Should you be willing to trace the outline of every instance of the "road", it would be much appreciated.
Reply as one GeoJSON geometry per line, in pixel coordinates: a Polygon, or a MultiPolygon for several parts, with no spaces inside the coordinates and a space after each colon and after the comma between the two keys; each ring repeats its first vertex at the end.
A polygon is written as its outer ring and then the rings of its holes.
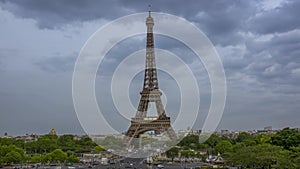
{"type": "MultiPolygon", "coordinates": [[[[125,168],[140,169],[145,169],[147,168],[152,169],[156,169],[162,167],[158,165],[150,165],[144,162],[146,160],[142,158],[125,158],[123,159],[117,160],[113,163],[106,165],[101,165],[93,166],[93,168],[98,169],[108,169],[112,168],[121,169],[125,168]]],[[[182,163],[184,164],[162,164],[163,168],[168,169],[175,169],[192,168],[199,167],[203,164],[199,163],[194,163],[186,164],[182,163]]]]}

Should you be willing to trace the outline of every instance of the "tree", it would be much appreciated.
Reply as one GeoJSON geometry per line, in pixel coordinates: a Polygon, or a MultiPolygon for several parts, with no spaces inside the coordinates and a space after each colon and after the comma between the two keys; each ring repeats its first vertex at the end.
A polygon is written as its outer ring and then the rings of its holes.
{"type": "Polygon", "coordinates": [[[215,153],[219,153],[223,154],[223,153],[232,151],[232,145],[230,141],[222,140],[224,141],[220,141],[216,146],[215,149],[215,153]]]}
{"type": "Polygon", "coordinates": [[[175,157],[178,157],[179,151],[178,147],[173,147],[168,150],[166,152],[167,157],[172,159],[172,163],[173,162],[175,157]]]}
{"type": "Polygon", "coordinates": [[[283,149],[281,147],[268,144],[262,144],[258,145],[242,147],[238,149],[232,148],[236,151],[234,151],[230,153],[226,153],[225,157],[228,162],[233,163],[236,165],[244,167],[257,168],[271,168],[271,166],[276,164],[279,158],[279,155],[283,149]]]}
{"type": "Polygon", "coordinates": [[[42,163],[48,163],[50,162],[55,163],[60,162],[58,163],[65,162],[68,158],[67,153],[64,152],[60,149],[55,149],[55,150],[51,152],[44,155],[42,155],[41,160],[42,163]]]}
{"type": "Polygon", "coordinates": [[[15,151],[10,151],[12,152],[7,153],[4,158],[5,163],[15,163],[13,164],[17,163],[20,163],[22,161],[22,157],[23,157],[20,153],[15,151]]]}
{"type": "Polygon", "coordinates": [[[45,135],[38,139],[37,144],[38,149],[39,153],[45,153],[50,152],[58,148],[58,137],[55,135],[45,135]]]}
{"type": "Polygon", "coordinates": [[[212,134],[204,143],[208,145],[212,148],[214,148],[221,140],[216,134],[212,134]]]}
{"type": "Polygon", "coordinates": [[[0,138],[0,146],[4,146],[4,145],[8,146],[13,145],[17,147],[22,148],[24,147],[25,143],[23,140],[20,140],[12,138],[0,138]]]}
{"type": "Polygon", "coordinates": [[[103,147],[98,145],[99,146],[95,146],[94,149],[95,154],[96,153],[99,153],[105,150],[103,147]]]}
{"type": "Polygon", "coordinates": [[[48,152],[48,154],[45,154],[41,155],[41,162],[44,164],[51,162],[51,156],[48,152]]]}
{"type": "Polygon", "coordinates": [[[46,155],[49,155],[51,163],[52,162],[58,162],[60,163],[66,161],[68,157],[67,154],[60,149],[57,149],[48,154],[46,155]]]}
{"type": "Polygon", "coordinates": [[[189,150],[184,150],[181,152],[181,156],[185,158],[187,158],[194,157],[195,153],[193,151],[189,150]]]}
{"type": "Polygon", "coordinates": [[[295,159],[292,152],[288,150],[285,150],[281,151],[278,155],[276,164],[273,166],[279,169],[287,169],[285,168],[292,169],[298,169],[300,166],[300,165],[296,166],[298,165],[294,163],[293,159],[295,159]]]}
{"type": "Polygon", "coordinates": [[[71,154],[67,159],[68,162],[77,163],[81,162],[80,161],[78,157],[77,158],[75,154],[71,154]]]}
{"type": "Polygon", "coordinates": [[[33,155],[35,156],[31,156],[31,158],[29,160],[30,163],[38,163],[42,162],[42,159],[40,155],[33,155]]]}
{"type": "Polygon", "coordinates": [[[124,144],[123,143],[122,139],[114,137],[115,136],[109,136],[105,137],[101,144],[101,146],[102,146],[106,149],[117,149],[122,148],[120,147],[124,144]]]}
{"type": "Polygon", "coordinates": [[[300,146],[296,147],[291,148],[291,152],[292,152],[290,157],[292,160],[292,161],[294,164],[296,168],[300,168],[300,146]]]}
{"type": "Polygon", "coordinates": [[[195,135],[189,135],[185,137],[180,141],[181,142],[177,145],[182,146],[189,146],[193,144],[195,145],[199,144],[199,136],[195,135]]]}
{"type": "Polygon", "coordinates": [[[33,141],[31,142],[26,142],[24,148],[27,154],[34,154],[38,153],[39,149],[39,147],[37,141],[33,141]]]}
{"type": "Polygon", "coordinates": [[[237,137],[235,141],[238,142],[242,142],[250,139],[254,139],[253,138],[249,133],[243,132],[241,133],[237,136],[237,137]]]}
{"type": "Polygon", "coordinates": [[[8,145],[10,146],[5,145],[4,146],[0,146],[0,158],[1,163],[16,163],[21,162],[22,158],[23,160],[24,150],[21,148],[17,147],[14,145],[8,145]]]}
{"type": "Polygon", "coordinates": [[[207,150],[209,148],[207,144],[198,144],[197,146],[197,150],[207,150]]]}
{"type": "Polygon", "coordinates": [[[24,148],[25,142],[24,140],[14,139],[13,140],[12,145],[16,145],[15,146],[20,148],[24,148]]]}
{"type": "Polygon", "coordinates": [[[255,155],[256,155],[256,159],[255,157],[256,163],[255,163],[259,168],[259,166],[268,167],[270,168],[272,164],[273,165],[277,163],[276,162],[278,159],[279,155],[282,150],[282,148],[281,147],[268,144],[259,144],[261,145],[253,146],[255,155]]]}
{"type": "Polygon", "coordinates": [[[75,152],[90,152],[96,145],[92,140],[92,139],[88,137],[84,137],[79,140],[76,140],[76,148],[75,152]]]}
{"type": "Polygon", "coordinates": [[[256,144],[257,143],[258,144],[271,143],[271,137],[274,135],[270,134],[261,134],[255,137],[256,144]]]}
{"type": "Polygon", "coordinates": [[[251,165],[254,161],[255,155],[252,151],[252,150],[247,148],[244,144],[239,143],[235,145],[234,145],[232,149],[234,151],[230,152],[225,152],[223,156],[226,160],[228,163],[232,163],[238,166],[247,166],[251,165]]]}
{"type": "Polygon", "coordinates": [[[294,129],[284,128],[284,129],[280,131],[271,138],[271,143],[274,145],[282,146],[285,150],[286,149],[290,150],[292,148],[290,147],[295,147],[300,146],[300,132],[294,129]]]}
{"type": "Polygon", "coordinates": [[[62,135],[64,136],[60,136],[58,139],[58,144],[59,148],[60,148],[65,151],[69,151],[67,150],[74,151],[76,148],[76,141],[74,139],[74,135],[62,135]]]}

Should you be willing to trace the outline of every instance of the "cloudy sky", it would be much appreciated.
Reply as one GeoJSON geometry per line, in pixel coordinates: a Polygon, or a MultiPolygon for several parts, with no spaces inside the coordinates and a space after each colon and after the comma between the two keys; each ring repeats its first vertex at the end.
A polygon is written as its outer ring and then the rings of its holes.
{"type": "MultiPolygon", "coordinates": [[[[26,133],[33,133],[44,134],[54,127],[59,134],[66,133],[84,133],[73,108],[72,91],[72,76],[75,62],[80,50],[91,35],[104,25],[120,17],[128,15],[148,11],[148,3],[152,3],[152,11],[167,13],[182,17],[195,25],[204,32],[218,51],[224,67],[227,83],[227,99],[224,113],[218,129],[242,130],[259,129],[269,125],[274,128],[293,127],[300,127],[300,24],[298,16],[300,15],[300,1],[269,0],[261,1],[241,1],[237,0],[227,1],[176,1],[172,0],[158,1],[124,1],[58,0],[47,1],[29,0],[16,1],[12,0],[0,0],[0,114],[0,134],[6,132],[11,135],[22,135],[26,133]]],[[[117,121],[121,124],[113,126],[121,132],[127,129],[129,122],[119,117],[110,94],[110,82],[112,73],[120,62],[132,53],[145,48],[145,37],[142,35],[129,38],[116,45],[107,55],[98,72],[96,80],[96,93],[100,107],[106,113],[105,117],[110,121],[117,121]]],[[[200,92],[201,102],[198,117],[194,128],[201,128],[210,103],[209,80],[201,63],[186,46],[175,40],[167,37],[155,35],[155,47],[170,51],[181,57],[192,70],[197,80],[200,92]]],[[[160,87],[166,95],[168,102],[166,108],[167,114],[176,116],[179,98],[178,89],[174,79],[164,72],[159,72],[160,87]]],[[[142,83],[143,74],[139,73],[132,82],[129,89],[132,105],[137,106],[142,83]]]]}

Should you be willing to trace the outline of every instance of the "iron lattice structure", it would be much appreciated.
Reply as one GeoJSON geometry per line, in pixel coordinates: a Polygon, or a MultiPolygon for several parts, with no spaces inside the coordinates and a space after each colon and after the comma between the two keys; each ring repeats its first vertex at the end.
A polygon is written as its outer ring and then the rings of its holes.
{"type": "Polygon", "coordinates": [[[170,117],[167,116],[164,109],[161,99],[162,92],[159,89],[158,81],[157,72],[155,61],[154,40],[153,31],[154,21],[151,16],[151,12],[149,10],[149,15],[146,20],[147,31],[146,54],[146,61],[144,75],[144,80],[142,92],[140,92],[141,96],[139,104],[137,109],[136,116],[131,120],[131,124],[126,134],[125,141],[127,145],[131,145],[130,144],[133,138],[139,138],[140,134],[144,133],[144,132],[153,130],[157,133],[163,133],[167,135],[171,140],[176,140],[177,137],[171,125],[170,117]],[[158,117],[147,117],[148,106],[150,102],[154,102],[156,106],[157,113],[158,117]]]}

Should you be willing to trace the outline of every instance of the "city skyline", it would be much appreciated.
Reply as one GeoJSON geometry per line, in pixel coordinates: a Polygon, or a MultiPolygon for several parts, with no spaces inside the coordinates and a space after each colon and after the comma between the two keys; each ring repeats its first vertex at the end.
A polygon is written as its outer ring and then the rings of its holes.
{"type": "MultiPolygon", "coordinates": [[[[60,1],[60,3],[44,3],[37,1],[12,1],[0,0],[0,79],[0,114],[0,134],[6,132],[13,135],[21,135],[29,131],[35,133],[47,133],[50,128],[55,128],[63,133],[84,133],[74,111],[72,100],[72,75],[76,59],[81,48],[91,35],[102,26],[113,20],[126,15],[148,11],[148,2],[132,1],[97,2],[85,1],[60,1]]],[[[227,100],[223,117],[218,129],[241,130],[248,130],[272,126],[276,129],[300,126],[300,87],[300,62],[299,58],[300,26],[298,20],[300,1],[279,1],[253,1],[249,2],[231,1],[194,2],[190,1],[168,4],[157,1],[152,1],[152,11],[168,13],[180,16],[191,22],[206,34],[218,51],[223,63],[227,82],[227,100]]],[[[110,89],[107,82],[115,68],[126,56],[134,52],[145,48],[145,34],[124,40],[109,52],[103,64],[104,68],[98,71],[96,82],[96,94],[100,105],[105,105],[103,111],[108,112],[106,117],[112,120],[117,112],[112,103],[112,99],[108,98],[110,89]]],[[[156,47],[170,51],[181,57],[193,71],[199,85],[201,101],[199,114],[195,128],[201,129],[208,108],[210,103],[209,80],[202,64],[186,46],[179,42],[163,36],[155,35],[155,41],[156,47]]],[[[168,102],[166,109],[168,115],[175,116],[178,109],[178,87],[171,83],[175,81],[166,72],[159,72],[160,87],[166,95],[168,102]]],[[[141,85],[143,74],[139,72],[132,82],[129,91],[132,104],[137,107],[141,85]]],[[[123,120],[116,128],[126,130],[130,123],[123,120]]]]}
{"type": "MultiPolygon", "coordinates": [[[[225,132],[225,135],[231,134],[248,133],[253,135],[268,134],[276,133],[282,130],[287,128],[289,129],[293,129],[300,132],[300,128],[296,128],[288,127],[278,129],[271,126],[265,126],[265,127],[257,129],[247,130],[234,130],[222,129],[218,129],[212,133],[219,135],[223,135],[225,132]]],[[[1,138],[9,137],[7,138],[13,137],[11,138],[28,137],[35,136],[40,137],[38,136],[53,135],[61,136],[66,135],[72,135],[81,137],[85,137],[88,136],[86,133],[62,133],[54,128],[52,128],[48,130],[48,132],[43,133],[39,133],[29,132],[18,135],[10,135],[10,134],[6,132],[1,135],[0,134],[0,138],[3,137],[1,138]]],[[[189,135],[187,134],[194,135],[198,135],[202,134],[204,135],[209,133],[204,131],[200,129],[181,129],[179,130],[175,130],[178,136],[179,135],[189,135]]],[[[104,135],[100,133],[98,134],[89,135],[93,138],[99,136],[103,137],[112,136],[124,136],[124,133],[110,134],[104,135]]],[[[161,134],[155,134],[155,132],[154,131],[150,131],[143,134],[162,136],[161,134]]]]}

